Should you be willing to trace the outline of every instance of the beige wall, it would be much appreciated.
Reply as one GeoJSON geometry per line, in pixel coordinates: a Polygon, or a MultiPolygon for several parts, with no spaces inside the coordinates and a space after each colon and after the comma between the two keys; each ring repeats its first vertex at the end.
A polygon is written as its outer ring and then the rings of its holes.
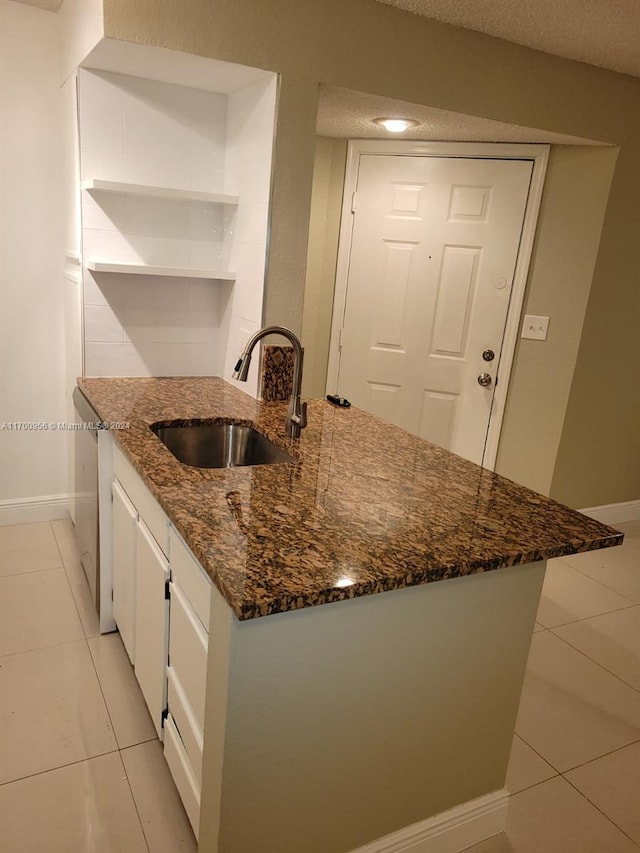
{"type": "Polygon", "coordinates": [[[346,164],[347,140],[317,137],[309,228],[309,236],[302,325],[302,340],[305,345],[305,364],[303,392],[305,396],[321,397],[325,395],[339,234],[342,199],[346,164]]]}
{"type": "Polygon", "coordinates": [[[551,317],[547,342],[518,339],[495,470],[546,495],[550,492],[557,451],[561,440],[563,426],[597,254],[609,190],[618,152],[616,147],[601,148],[562,146],[551,149],[536,238],[532,255],[523,312],[551,317]]]}
{"type": "MultiPolygon", "coordinates": [[[[546,55],[473,32],[443,25],[370,0],[242,0],[190,0],[188,15],[181,0],[105,0],[105,35],[267,68],[281,73],[280,106],[276,141],[272,224],[266,318],[302,329],[307,237],[314,158],[317,87],[320,82],[513,123],[609,142],[621,146],[614,188],[609,201],[585,326],[557,456],[552,442],[541,441],[532,447],[523,441],[517,453],[528,457],[522,470],[554,470],[552,494],[578,506],[636,499],[640,494],[640,455],[637,439],[640,416],[640,396],[633,393],[640,380],[640,337],[630,335],[639,322],[638,290],[640,207],[640,120],[640,80],[546,55]],[[586,473],[576,479],[575,467],[586,473]],[[601,443],[607,437],[606,455],[601,443]]],[[[551,235],[562,249],[563,228],[576,246],[576,265],[593,249],[593,221],[580,225],[564,220],[551,235]]],[[[536,390],[568,367],[550,357],[520,373],[536,390]]],[[[516,445],[522,423],[528,422],[533,396],[524,385],[519,391],[525,407],[509,406],[505,438],[512,422],[516,445]]],[[[558,411],[554,409],[539,435],[558,430],[558,411]]],[[[581,293],[588,289],[588,273],[582,268],[581,293]]],[[[555,268],[552,248],[544,263],[546,269],[555,268]]],[[[537,419],[547,417],[536,401],[537,419]]],[[[602,185],[594,193],[602,200],[602,185]]],[[[565,358],[560,347],[555,358],[565,358]]]]}
{"type": "Polygon", "coordinates": [[[551,490],[552,497],[571,505],[586,507],[640,498],[640,140],[636,135],[635,140],[621,148],[603,231],[594,280],[551,490]]]}

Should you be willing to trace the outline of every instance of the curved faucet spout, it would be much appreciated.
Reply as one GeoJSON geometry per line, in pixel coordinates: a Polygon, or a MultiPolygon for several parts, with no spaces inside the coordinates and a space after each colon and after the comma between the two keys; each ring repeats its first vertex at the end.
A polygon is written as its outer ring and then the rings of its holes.
{"type": "Polygon", "coordinates": [[[278,334],[286,338],[292,345],[294,352],[294,372],[291,395],[285,424],[286,434],[293,437],[299,437],[302,429],[307,425],[307,404],[301,402],[301,390],[303,363],[303,353],[300,341],[296,335],[290,329],[280,326],[270,326],[262,328],[252,336],[246,344],[233,372],[233,378],[246,382],[253,350],[260,340],[270,334],[278,334]]]}

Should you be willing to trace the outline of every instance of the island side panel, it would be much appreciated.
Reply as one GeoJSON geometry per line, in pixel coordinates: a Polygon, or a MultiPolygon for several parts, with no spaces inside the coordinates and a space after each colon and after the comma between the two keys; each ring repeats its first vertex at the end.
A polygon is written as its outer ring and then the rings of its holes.
{"type": "Polygon", "coordinates": [[[209,645],[207,663],[207,679],[203,741],[203,761],[198,850],[219,853],[219,832],[221,820],[221,803],[228,701],[229,676],[232,653],[232,637],[238,622],[231,609],[214,584],[211,589],[209,625],[209,645]]]}
{"type": "MultiPolygon", "coordinates": [[[[231,617],[228,670],[217,675],[227,693],[223,747],[205,752],[200,850],[210,853],[301,853],[346,853],[373,840],[468,801],[503,788],[528,651],[544,575],[544,561],[241,622],[231,617]],[[219,830],[209,827],[212,795],[219,798],[219,830]],[[215,784],[208,776],[222,775],[215,784]]],[[[216,689],[214,677],[209,686],[205,743],[212,725],[221,730],[221,701],[210,696],[216,689]]]]}

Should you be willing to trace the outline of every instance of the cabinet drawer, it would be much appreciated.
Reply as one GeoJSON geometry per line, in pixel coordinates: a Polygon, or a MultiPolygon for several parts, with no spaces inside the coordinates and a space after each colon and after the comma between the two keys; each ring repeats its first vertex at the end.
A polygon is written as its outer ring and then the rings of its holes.
{"type": "Polygon", "coordinates": [[[188,816],[196,838],[198,838],[200,806],[200,790],[195,778],[175,723],[169,714],[165,722],[164,755],[188,816]]]}
{"type": "Polygon", "coordinates": [[[176,582],[172,582],[170,588],[170,638],[169,655],[170,665],[181,687],[199,730],[203,731],[206,684],[208,641],[208,636],[187,601],[180,587],[176,582]]]}
{"type": "Polygon", "coordinates": [[[140,476],[126,458],[120,449],[114,444],[113,462],[114,478],[119,480],[130,501],[133,504],[165,555],[169,554],[169,524],[168,519],[159,504],[144,484],[140,476]]]}
{"type": "Polygon", "coordinates": [[[168,710],[174,720],[179,731],[186,752],[198,784],[202,784],[203,735],[202,730],[198,727],[182,686],[171,665],[168,669],[168,694],[167,698],[168,710]]]}
{"type": "Polygon", "coordinates": [[[171,525],[169,533],[169,551],[172,576],[179,585],[182,592],[208,633],[209,630],[209,617],[211,590],[211,581],[179,534],[171,525]]]}

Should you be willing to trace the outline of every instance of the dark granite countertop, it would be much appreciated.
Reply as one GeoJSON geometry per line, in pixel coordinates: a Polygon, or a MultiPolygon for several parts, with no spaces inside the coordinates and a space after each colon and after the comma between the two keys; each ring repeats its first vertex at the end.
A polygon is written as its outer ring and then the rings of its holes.
{"type": "Polygon", "coordinates": [[[623,534],[354,408],[340,409],[320,400],[309,400],[308,425],[299,440],[284,435],[285,403],[260,403],[217,377],[191,378],[116,378],[79,380],[79,386],[104,422],[129,422],[129,428],[112,431],[115,439],[239,618],[245,619],[621,544],[623,534]],[[198,469],[181,464],[148,428],[155,421],[192,418],[227,419],[250,423],[296,457],[297,463],[223,469],[198,469]]]}

